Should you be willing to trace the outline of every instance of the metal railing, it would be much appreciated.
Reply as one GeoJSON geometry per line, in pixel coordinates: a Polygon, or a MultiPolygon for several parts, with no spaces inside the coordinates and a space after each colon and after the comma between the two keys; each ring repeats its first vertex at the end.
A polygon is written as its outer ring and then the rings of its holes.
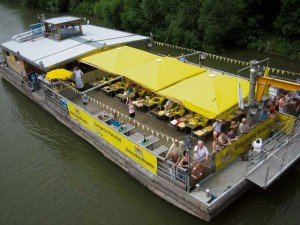
{"type": "Polygon", "coordinates": [[[300,156],[300,135],[299,118],[296,118],[294,123],[287,123],[276,133],[269,139],[264,143],[261,153],[254,155],[249,154],[249,158],[247,166],[247,173],[246,177],[256,183],[262,187],[267,187],[275,179],[289,166],[300,156]]]}
{"type": "Polygon", "coordinates": [[[41,82],[39,82],[39,84],[42,90],[44,91],[45,97],[48,101],[50,101],[63,110],[64,112],[68,114],[68,107],[66,98],[65,98],[56,92],[52,89],[41,82]]]}

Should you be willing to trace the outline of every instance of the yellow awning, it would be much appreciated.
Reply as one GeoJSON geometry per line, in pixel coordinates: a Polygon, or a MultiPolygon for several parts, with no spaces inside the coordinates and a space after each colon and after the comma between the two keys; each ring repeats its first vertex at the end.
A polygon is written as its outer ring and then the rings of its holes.
{"type": "Polygon", "coordinates": [[[80,59],[80,62],[84,63],[89,65],[100,69],[106,71],[110,73],[117,74],[117,71],[142,62],[153,59],[157,58],[157,55],[152,54],[141,50],[126,46],[116,48],[95,54],[94,55],[88,56],[80,59]]]}
{"type": "Polygon", "coordinates": [[[220,114],[238,103],[238,82],[242,83],[241,84],[244,99],[248,95],[249,91],[249,82],[246,80],[231,76],[227,75],[215,74],[210,71],[206,72],[201,74],[190,78],[183,81],[177,84],[167,88],[160,91],[159,90],[159,94],[178,102],[182,104],[190,110],[200,114],[210,119],[217,117],[220,114]]]}
{"type": "Polygon", "coordinates": [[[64,80],[71,79],[73,74],[74,73],[70,71],[65,69],[56,69],[54,70],[53,70],[47,73],[45,79],[50,80],[58,79],[59,80],[64,80]]]}
{"type": "Polygon", "coordinates": [[[153,91],[157,91],[172,85],[183,80],[198,74],[206,71],[206,69],[191,65],[191,64],[184,63],[174,58],[166,57],[160,57],[156,56],[156,58],[151,60],[146,61],[126,68],[118,71],[117,73],[153,91]]]}

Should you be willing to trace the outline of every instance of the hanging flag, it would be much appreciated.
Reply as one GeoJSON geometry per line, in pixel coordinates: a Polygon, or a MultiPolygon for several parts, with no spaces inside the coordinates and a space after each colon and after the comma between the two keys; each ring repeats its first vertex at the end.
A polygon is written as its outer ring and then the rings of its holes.
{"type": "Polygon", "coordinates": [[[239,81],[238,84],[238,104],[239,108],[243,109],[244,111],[244,106],[243,95],[241,85],[239,81]]]}
{"type": "MultiPolygon", "coordinates": [[[[270,69],[268,65],[267,64],[264,74],[265,77],[269,77],[270,75],[270,69]]],[[[267,96],[269,96],[269,91],[270,93],[269,89],[268,85],[267,87],[266,85],[265,93],[263,93],[267,96]]]]}
{"type": "Polygon", "coordinates": [[[267,64],[264,74],[265,77],[269,77],[270,75],[270,69],[268,65],[267,64]]]}

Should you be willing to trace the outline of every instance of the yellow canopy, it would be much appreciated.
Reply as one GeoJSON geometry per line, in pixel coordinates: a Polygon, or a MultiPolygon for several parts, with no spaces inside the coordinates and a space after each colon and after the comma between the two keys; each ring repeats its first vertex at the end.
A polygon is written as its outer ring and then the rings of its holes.
{"type": "Polygon", "coordinates": [[[248,95],[249,91],[249,82],[246,80],[231,76],[228,75],[214,74],[210,71],[206,72],[201,74],[185,80],[177,84],[167,88],[160,91],[159,90],[159,94],[178,102],[182,104],[190,110],[200,114],[210,119],[217,117],[220,114],[238,103],[238,81],[241,83],[242,91],[244,99],[248,95]]]}
{"type": "Polygon", "coordinates": [[[100,69],[117,75],[117,71],[128,67],[148,60],[157,58],[157,56],[153,54],[127,46],[123,46],[121,47],[120,47],[109,50],[102,52],[89,56],[80,59],[80,62],[84,63],[89,65],[100,69]]]}
{"type": "Polygon", "coordinates": [[[50,80],[56,79],[60,80],[64,80],[71,79],[73,74],[71,71],[64,69],[57,69],[53,70],[47,73],[45,79],[50,80]]]}
{"type": "Polygon", "coordinates": [[[185,63],[181,62],[175,58],[165,57],[160,57],[156,56],[156,58],[128,67],[118,71],[117,73],[153,91],[157,91],[172,85],[185,79],[195,75],[207,71],[205,69],[185,63]]]}

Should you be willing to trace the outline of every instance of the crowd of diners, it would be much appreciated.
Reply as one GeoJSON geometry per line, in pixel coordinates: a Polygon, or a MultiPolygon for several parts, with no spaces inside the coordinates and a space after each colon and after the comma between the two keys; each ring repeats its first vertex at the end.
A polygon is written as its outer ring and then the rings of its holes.
{"type": "MultiPolygon", "coordinates": [[[[219,119],[218,117],[212,125],[213,129],[213,140],[211,148],[213,153],[220,151],[227,146],[238,139],[241,136],[249,132],[250,131],[250,127],[245,116],[240,121],[234,120],[230,120],[230,126],[226,125],[227,121],[224,119],[219,119]]],[[[296,92],[286,91],[279,89],[277,95],[270,98],[265,107],[261,109],[258,115],[258,122],[262,122],[275,115],[279,112],[281,113],[285,113],[299,117],[300,113],[300,92],[296,92]]],[[[174,163],[173,167],[177,167],[175,166],[186,168],[188,163],[187,156],[187,152],[185,151],[184,142],[175,139],[173,143],[170,147],[165,157],[165,160],[170,160],[174,163]]],[[[202,162],[207,161],[210,153],[208,149],[201,140],[194,147],[193,162],[202,162]]]]}

